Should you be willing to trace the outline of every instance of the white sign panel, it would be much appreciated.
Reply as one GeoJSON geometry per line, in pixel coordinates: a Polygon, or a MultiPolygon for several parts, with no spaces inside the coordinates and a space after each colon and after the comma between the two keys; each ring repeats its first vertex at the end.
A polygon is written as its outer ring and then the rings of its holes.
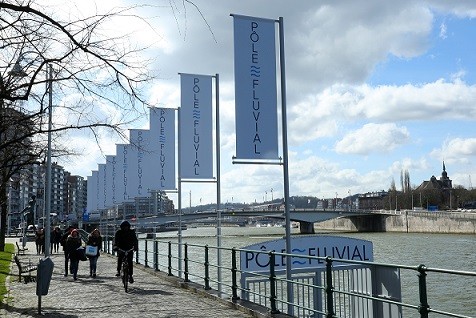
{"type": "Polygon", "coordinates": [[[234,56],[235,90],[236,143],[236,159],[278,159],[277,99],[276,64],[275,21],[273,20],[241,16],[234,16],[234,56]]]}
{"type": "Polygon", "coordinates": [[[175,151],[175,109],[169,108],[152,108],[150,115],[150,125],[151,141],[154,146],[155,159],[151,168],[155,171],[151,172],[157,176],[154,181],[152,189],[157,190],[176,190],[175,151]]]}
{"type": "Polygon", "coordinates": [[[213,141],[212,134],[212,76],[185,74],[181,74],[181,103],[179,127],[180,131],[180,177],[185,178],[196,179],[213,178],[213,150],[212,145],[213,141]]]}
{"type": "MultiPolygon", "coordinates": [[[[301,237],[291,237],[292,254],[317,257],[325,257],[329,256],[335,260],[340,260],[373,261],[373,243],[366,240],[334,236],[305,236],[301,237]]],[[[268,252],[273,251],[281,253],[286,253],[285,242],[284,238],[279,240],[269,241],[244,247],[242,249],[251,250],[263,251],[261,252],[244,251],[240,252],[240,266],[241,270],[249,272],[268,272],[270,263],[268,252]]],[[[296,257],[292,257],[292,269],[315,269],[325,267],[325,260],[296,257]]],[[[286,256],[275,255],[275,271],[286,270],[286,256]]]]}

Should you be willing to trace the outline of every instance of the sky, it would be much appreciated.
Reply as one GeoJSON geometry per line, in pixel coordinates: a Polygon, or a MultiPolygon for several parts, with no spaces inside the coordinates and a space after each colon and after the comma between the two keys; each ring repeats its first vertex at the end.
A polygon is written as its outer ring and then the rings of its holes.
{"type": "MultiPolygon", "coordinates": [[[[148,26],[133,26],[134,40],[149,44],[147,54],[155,59],[151,67],[159,75],[148,90],[149,101],[159,107],[180,107],[179,73],[220,75],[220,109],[221,203],[258,202],[284,197],[283,166],[231,164],[235,152],[234,76],[233,63],[233,20],[230,13],[273,19],[283,18],[284,23],[289,171],[289,194],[322,198],[344,197],[359,193],[388,190],[393,179],[399,190],[401,171],[409,170],[411,184],[416,186],[433,175],[441,176],[443,161],[452,184],[469,188],[476,179],[476,84],[476,1],[412,0],[393,1],[371,0],[317,1],[313,0],[290,1],[281,0],[196,0],[192,3],[179,1],[156,1],[156,6],[138,9],[137,13],[150,21],[148,26]]],[[[90,136],[75,136],[73,142],[83,149],[83,156],[60,162],[70,173],[86,177],[104,161],[104,155],[115,155],[115,143],[109,139],[103,139],[102,152],[90,136]]],[[[182,188],[182,206],[216,203],[216,184],[183,183],[182,188]]],[[[137,1],[104,1],[103,6],[137,3],[137,1]]],[[[137,121],[132,128],[147,128],[148,118],[141,123],[137,121]]],[[[130,26],[117,25],[117,32],[130,26]]],[[[176,201],[176,193],[168,196],[176,201]]]]}

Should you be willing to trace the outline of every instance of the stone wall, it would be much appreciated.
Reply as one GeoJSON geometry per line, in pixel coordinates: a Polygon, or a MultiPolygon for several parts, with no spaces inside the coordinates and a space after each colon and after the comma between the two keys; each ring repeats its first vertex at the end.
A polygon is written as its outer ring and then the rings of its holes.
{"type": "Polygon", "coordinates": [[[373,215],[334,219],[314,224],[315,231],[324,230],[349,231],[352,232],[409,232],[432,233],[449,233],[476,234],[476,214],[468,217],[463,217],[447,213],[426,213],[404,212],[400,214],[390,215],[373,215]]]}

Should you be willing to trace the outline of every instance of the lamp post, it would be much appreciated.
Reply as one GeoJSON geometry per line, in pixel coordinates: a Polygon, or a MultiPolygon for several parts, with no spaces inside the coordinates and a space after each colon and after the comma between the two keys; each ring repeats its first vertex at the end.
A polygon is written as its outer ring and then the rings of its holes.
{"type": "Polygon", "coordinates": [[[337,202],[338,198],[338,194],[336,191],[335,196],[335,203],[334,210],[337,210],[337,202]]]}
{"type": "Polygon", "coordinates": [[[46,187],[45,218],[45,257],[48,257],[50,254],[50,244],[51,226],[50,222],[51,204],[51,186],[52,182],[51,171],[52,170],[51,163],[51,141],[52,119],[52,66],[50,63],[48,66],[48,85],[47,87],[49,99],[48,104],[48,130],[47,153],[47,159],[46,182],[46,187]]]}

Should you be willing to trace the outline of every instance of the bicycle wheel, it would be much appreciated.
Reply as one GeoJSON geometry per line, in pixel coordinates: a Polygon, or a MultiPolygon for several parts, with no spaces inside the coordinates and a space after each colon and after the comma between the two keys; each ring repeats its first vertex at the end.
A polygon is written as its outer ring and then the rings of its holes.
{"type": "Polygon", "coordinates": [[[126,294],[128,291],[128,264],[124,262],[122,265],[122,279],[124,287],[126,294]]]}

